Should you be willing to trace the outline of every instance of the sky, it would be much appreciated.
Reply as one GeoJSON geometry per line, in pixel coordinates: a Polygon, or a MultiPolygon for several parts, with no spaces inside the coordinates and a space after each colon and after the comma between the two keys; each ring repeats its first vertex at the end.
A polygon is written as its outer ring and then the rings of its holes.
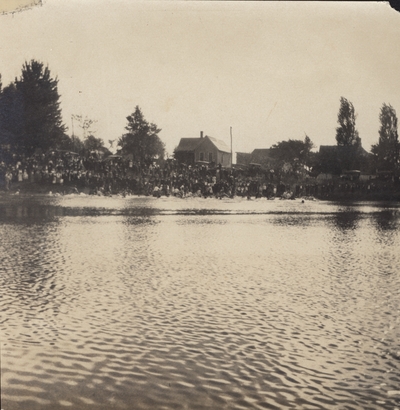
{"type": "Polygon", "coordinates": [[[117,140],[125,132],[126,118],[139,106],[147,120],[162,129],[159,135],[171,155],[181,138],[199,137],[201,133],[223,140],[229,147],[231,126],[234,152],[250,152],[256,148],[267,148],[280,141],[290,139],[303,139],[307,133],[316,146],[336,144],[335,136],[341,96],[353,103],[357,116],[356,125],[365,150],[378,141],[379,113],[383,103],[390,104],[400,113],[400,15],[384,2],[259,2],[84,0],[43,0],[42,5],[16,13],[0,15],[0,71],[4,87],[20,75],[23,62],[34,59],[47,64],[53,77],[57,77],[63,118],[69,134],[84,135],[71,115],[80,115],[96,121],[93,131],[109,145],[108,140],[117,140]]]}

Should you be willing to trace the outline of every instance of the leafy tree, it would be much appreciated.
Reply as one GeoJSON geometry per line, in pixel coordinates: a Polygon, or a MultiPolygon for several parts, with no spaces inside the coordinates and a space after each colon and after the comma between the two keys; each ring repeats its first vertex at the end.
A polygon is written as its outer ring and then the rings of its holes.
{"type": "Polygon", "coordinates": [[[383,170],[396,171],[399,163],[400,147],[398,135],[398,121],[396,112],[392,106],[384,103],[381,108],[380,116],[379,117],[381,124],[379,131],[379,143],[372,146],[372,152],[376,159],[377,166],[383,170]]]}
{"type": "Polygon", "coordinates": [[[337,160],[341,171],[355,169],[359,169],[363,158],[363,150],[361,146],[361,140],[355,124],[356,116],[353,104],[342,96],[340,102],[340,107],[338,115],[338,119],[339,127],[336,128],[337,154],[337,160]]]}
{"type": "Polygon", "coordinates": [[[135,111],[127,117],[128,123],[125,128],[128,132],[119,138],[118,144],[121,148],[122,154],[129,154],[133,155],[133,159],[140,165],[147,164],[156,158],[163,158],[165,151],[164,143],[159,138],[158,134],[161,130],[153,123],[146,121],[140,108],[136,106],[135,111]]]}
{"type": "Polygon", "coordinates": [[[353,104],[349,101],[343,97],[341,97],[340,102],[340,107],[338,115],[338,119],[339,127],[336,128],[336,138],[338,146],[359,146],[361,143],[358,132],[355,125],[356,116],[353,104]]]}
{"type": "Polygon", "coordinates": [[[81,155],[84,155],[85,151],[84,143],[83,142],[78,136],[72,135],[71,137],[66,134],[64,134],[64,135],[60,140],[58,144],[57,143],[59,149],[71,151],[77,153],[81,155]]]}
{"type": "Polygon", "coordinates": [[[99,138],[94,137],[93,135],[89,135],[89,136],[85,138],[84,142],[84,146],[86,150],[91,151],[98,150],[104,147],[104,142],[99,138]]]}
{"type": "Polygon", "coordinates": [[[51,148],[57,148],[63,139],[65,131],[65,124],[63,126],[60,105],[60,96],[57,88],[58,82],[57,78],[52,78],[48,67],[44,67],[43,63],[33,60],[24,63],[20,79],[15,79],[15,86],[22,99],[23,131],[18,135],[17,142],[19,150],[29,155],[39,148],[45,151],[51,148]]]}
{"type": "Polygon", "coordinates": [[[105,154],[110,155],[111,153],[108,148],[104,147],[104,142],[101,138],[97,138],[92,135],[88,135],[90,136],[86,137],[83,143],[85,152],[87,153],[92,151],[96,151],[101,152],[105,154]]]}
{"type": "Polygon", "coordinates": [[[0,145],[9,145],[13,151],[17,150],[19,136],[22,135],[24,128],[23,103],[22,95],[17,90],[15,84],[11,83],[11,84],[2,89],[0,96],[0,145]]]}
{"type": "Polygon", "coordinates": [[[311,165],[314,161],[311,151],[314,147],[314,143],[311,140],[308,135],[305,135],[304,143],[304,147],[302,151],[300,153],[300,160],[307,166],[311,166],[311,165]]]}
{"type": "Polygon", "coordinates": [[[304,165],[309,166],[310,164],[310,154],[311,150],[314,146],[310,138],[306,134],[305,140],[294,140],[290,139],[287,141],[282,141],[275,144],[271,147],[271,156],[276,160],[279,167],[281,167],[286,163],[291,164],[293,169],[298,170],[302,169],[304,165]]]}

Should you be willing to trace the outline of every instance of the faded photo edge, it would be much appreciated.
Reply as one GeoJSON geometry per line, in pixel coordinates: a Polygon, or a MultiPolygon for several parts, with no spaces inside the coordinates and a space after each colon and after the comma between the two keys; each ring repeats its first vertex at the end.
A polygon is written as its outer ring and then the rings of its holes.
{"type": "Polygon", "coordinates": [[[33,7],[42,5],[42,1],[40,0],[3,0],[0,4],[0,14],[12,13],[17,12],[23,11],[27,9],[29,9],[33,7]]]}

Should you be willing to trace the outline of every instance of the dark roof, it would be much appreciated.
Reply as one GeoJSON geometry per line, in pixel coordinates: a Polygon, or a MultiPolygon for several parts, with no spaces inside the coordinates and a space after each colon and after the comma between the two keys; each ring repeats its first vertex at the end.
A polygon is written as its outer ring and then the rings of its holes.
{"type": "Polygon", "coordinates": [[[262,163],[271,162],[273,158],[272,159],[271,153],[271,149],[254,149],[251,155],[251,162],[260,163],[262,163]]]}
{"type": "Polygon", "coordinates": [[[230,150],[226,144],[222,141],[212,137],[206,136],[203,138],[181,138],[181,139],[178,146],[176,147],[175,151],[178,152],[187,152],[194,151],[200,144],[202,142],[207,138],[214,144],[219,151],[230,153],[230,150]]]}
{"type": "Polygon", "coordinates": [[[236,153],[236,160],[237,164],[247,165],[247,164],[251,162],[251,153],[237,152],[236,153]]]}
{"type": "Polygon", "coordinates": [[[194,151],[195,149],[199,144],[202,140],[202,138],[181,138],[181,139],[178,146],[176,147],[175,151],[177,152],[194,151]]]}
{"type": "Polygon", "coordinates": [[[321,152],[319,153],[326,152],[330,152],[328,153],[336,152],[337,150],[337,146],[335,145],[333,146],[321,145],[319,151],[321,152]]]}
{"type": "MultiPolygon", "coordinates": [[[[354,147],[352,146],[348,146],[328,145],[321,145],[320,148],[320,153],[331,153],[329,154],[336,153],[343,153],[351,151],[354,147]]],[[[368,156],[370,154],[361,146],[359,146],[358,149],[359,153],[364,156],[368,156]]]]}
{"type": "Polygon", "coordinates": [[[252,153],[252,155],[262,155],[269,156],[271,151],[270,147],[265,149],[254,149],[252,153]]]}

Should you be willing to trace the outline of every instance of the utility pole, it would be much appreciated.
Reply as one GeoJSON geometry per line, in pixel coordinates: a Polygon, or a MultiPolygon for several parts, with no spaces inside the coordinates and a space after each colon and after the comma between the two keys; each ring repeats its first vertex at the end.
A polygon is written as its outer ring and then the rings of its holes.
{"type": "Polygon", "coordinates": [[[233,166],[233,156],[232,141],[232,127],[230,127],[230,133],[231,149],[231,169],[233,166]]]}
{"type": "Polygon", "coordinates": [[[74,117],[75,116],[71,115],[72,130],[72,137],[74,137],[74,121],[73,123],[74,119],[74,117]]]}

